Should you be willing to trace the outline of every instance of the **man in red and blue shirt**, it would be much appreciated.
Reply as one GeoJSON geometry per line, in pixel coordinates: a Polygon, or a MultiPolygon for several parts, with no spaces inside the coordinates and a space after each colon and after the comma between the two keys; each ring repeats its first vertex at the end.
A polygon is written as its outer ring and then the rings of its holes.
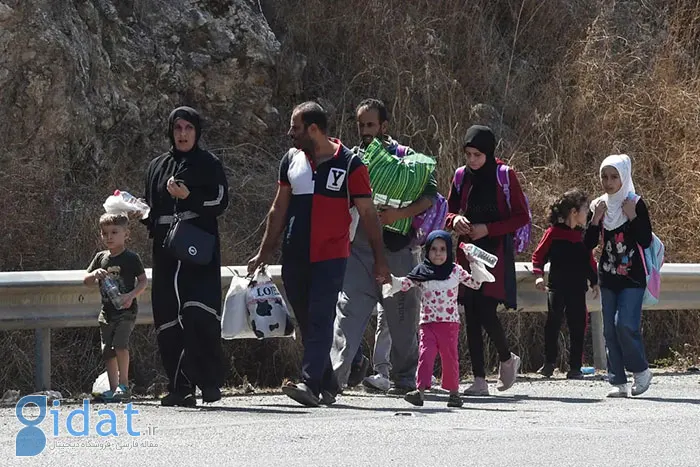
{"type": "Polygon", "coordinates": [[[320,403],[332,404],[339,389],[330,363],[330,351],[333,339],[333,326],[338,295],[341,290],[350,248],[349,228],[351,223],[350,207],[355,205],[374,252],[374,276],[380,284],[391,279],[383,249],[381,228],[372,200],[368,171],[363,162],[338,140],[327,137],[327,116],[323,108],[315,102],[305,102],[294,109],[288,134],[293,140],[294,147],[281,160],[278,191],[268,216],[266,229],[258,254],[250,260],[248,267],[251,273],[261,264],[267,263],[283,231],[282,250],[282,276],[286,293],[301,329],[304,351],[302,363],[302,383],[285,385],[282,389],[285,394],[303,405],[316,406],[320,403]]]}

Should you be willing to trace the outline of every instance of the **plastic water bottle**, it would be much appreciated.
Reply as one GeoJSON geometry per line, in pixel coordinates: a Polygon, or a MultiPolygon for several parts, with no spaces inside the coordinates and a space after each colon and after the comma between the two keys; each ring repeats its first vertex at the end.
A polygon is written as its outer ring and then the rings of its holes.
{"type": "Polygon", "coordinates": [[[115,190],[112,196],[108,197],[104,204],[105,212],[116,214],[119,213],[123,213],[133,211],[140,212],[143,220],[148,217],[150,211],[150,207],[142,201],[128,192],[119,190],[115,190]]]}
{"type": "Polygon", "coordinates": [[[104,292],[116,309],[121,309],[122,305],[121,294],[117,282],[113,279],[108,277],[103,279],[102,286],[104,292]]]}
{"type": "Polygon", "coordinates": [[[471,256],[476,260],[492,268],[497,264],[498,257],[472,244],[460,243],[460,247],[464,252],[467,255],[471,256]]]}
{"type": "Polygon", "coordinates": [[[580,368],[581,373],[585,375],[590,375],[595,374],[595,369],[594,367],[586,366],[580,368]]]}

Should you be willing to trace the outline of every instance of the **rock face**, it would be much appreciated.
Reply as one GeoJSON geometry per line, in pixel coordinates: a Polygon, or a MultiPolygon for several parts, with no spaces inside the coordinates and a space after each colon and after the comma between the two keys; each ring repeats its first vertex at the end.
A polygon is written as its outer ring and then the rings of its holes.
{"type": "MultiPolygon", "coordinates": [[[[232,167],[241,162],[234,149],[243,142],[262,145],[278,128],[282,120],[272,101],[275,91],[280,46],[255,1],[237,0],[188,1],[96,0],[6,0],[0,4],[0,136],[4,146],[0,159],[0,212],[6,215],[1,230],[9,242],[0,247],[0,270],[51,268],[53,260],[59,269],[83,267],[84,254],[66,255],[66,250],[75,248],[75,237],[83,239],[89,251],[95,246],[94,225],[103,200],[117,185],[141,194],[144,169],[149,159],[168,148],[164,133],[168,113],[176,106],[186,104],[198,108],[208,124],[202,140],[226,161],[232,158],[232,167]]],[[[292,83],[299,75],[284,74],[292,83]]],[[[246,148],[238,150],[245,157],[246,148]]]]}

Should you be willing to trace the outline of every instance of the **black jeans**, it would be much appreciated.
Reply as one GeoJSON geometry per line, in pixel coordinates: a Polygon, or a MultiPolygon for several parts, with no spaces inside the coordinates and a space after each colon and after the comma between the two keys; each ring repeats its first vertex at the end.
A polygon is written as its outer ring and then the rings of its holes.
{"type": "Polygon", "coordinates": [[[347,260],[343,258],[313,263],[283,262],[282,276],[287,296],[301,331],[303,348],[302,371],[302,380],[317,397],[325,389],[335,395],[339,390],[330,359],[330,351],[333,340],[334,325],[338,295],[342,287],[347,260]]]}
{"type": "Polygon", "coordinates": [[[566,316],[570,339],[570,355],[569,359],[570,371],[581,371],[583,349],[587,320],[587,312],[585,291],[548,291],[548,315],[545,327],[545,354],[546,362],[552,364],[556,363],[558,352],[558,337],[564,315],[566,316]]]}
{"type": "Polygon", "coordinates": [[[496,347],[498,352],[500,361],[504,362],[510,359],[511,354],[502,325],[497,315],[498,300],[484,295],[481,291],[466,289],[464,295],[461,300],[465,307],[466,328],[473,375],[477,377],[485,378],[484,345],[482,327],[486,330],[487,334],[496,347]]]}

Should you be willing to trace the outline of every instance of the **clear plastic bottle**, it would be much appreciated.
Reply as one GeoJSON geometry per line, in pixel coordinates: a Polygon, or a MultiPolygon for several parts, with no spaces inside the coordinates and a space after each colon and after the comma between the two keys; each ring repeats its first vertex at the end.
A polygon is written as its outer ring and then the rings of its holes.
{"type": "Polygon", "coordinates": [[[117,283],[113,278],[108,277],[102,280],[102,288],[105,294],[110,300],[116,309],[122,309],[122,303],[121,294],[117,283]]]}
{"type": "Polygon", "coordinates": [[[150,211],[150,207],[142,201],[128,192],[119,190],[115,190],[112,196],[108,197],[104,205],[105,212],[112,213],[119,213],[133,211],[140,212],[143,220],[148,217],[150,211]]]}
{"type": "Polygon", "coordinates": [[[468,255],[472,257],[476,260],[489,267],[492,268],[497,264],[498,257],[470,243],[460,243],[460,247],[466,255],[468,255]]]}

